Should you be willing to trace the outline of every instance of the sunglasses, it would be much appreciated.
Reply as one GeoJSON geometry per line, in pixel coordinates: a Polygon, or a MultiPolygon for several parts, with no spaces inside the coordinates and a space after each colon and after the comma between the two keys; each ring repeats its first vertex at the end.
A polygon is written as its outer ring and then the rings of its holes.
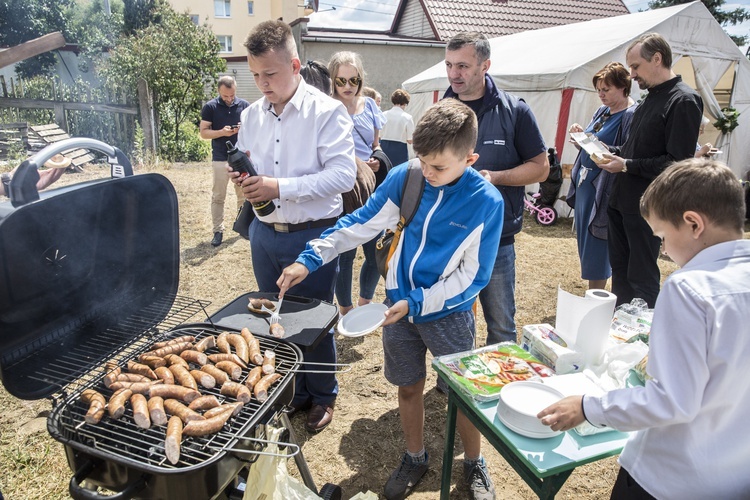
{"type": "Polygon", "coordinates": [[[594,133],[598,133],[602,128],[606,122],[611,116],[611,112],[607,111],[600,117],[594,125],[593,128],[594,133]]]}
{"type": "Polygon", "coordinates": [[[362,80],[360,77],[352,77],[347,80],[346,78],[342,77],[335,77],[334,80],[336,87],[345,87],[348,82],[352,87],[357,87],[361,84],[362,80]]]}

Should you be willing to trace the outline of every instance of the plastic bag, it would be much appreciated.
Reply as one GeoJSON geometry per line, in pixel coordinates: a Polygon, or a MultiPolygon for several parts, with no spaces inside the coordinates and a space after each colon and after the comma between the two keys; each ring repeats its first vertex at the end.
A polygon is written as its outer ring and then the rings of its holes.
{"type": "Polygon", "coordinates": [[[653,315],[653,309],[649,309],[646,302],[643,299],[635,298],[628,304],[623,304],[616,308],[614,314],[610,328],[610,336],[615,340],[619,342],[626,342],[635,337],[640,339],[647,343],[647,336],[650,332],[653,315]]]}

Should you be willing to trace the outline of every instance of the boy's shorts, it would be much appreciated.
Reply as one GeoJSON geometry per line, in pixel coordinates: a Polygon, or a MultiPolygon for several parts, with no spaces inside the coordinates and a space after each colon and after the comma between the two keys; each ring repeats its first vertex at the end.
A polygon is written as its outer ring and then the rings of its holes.
{"type": "MultiPolygon", "coordinates": [[[[434,357],[470,350],[474,349],[475,333],[475,323],[472,311],[461,311],[431,322],[416,324],[404,319],[383,328],[384,370],[386,380],[397,386],[411,386],[426,377],[426,368],[425,357],[428,348],[434,357]]],[[[447,389],[446,384],[440,384],[441,388],[447,389]]]]}

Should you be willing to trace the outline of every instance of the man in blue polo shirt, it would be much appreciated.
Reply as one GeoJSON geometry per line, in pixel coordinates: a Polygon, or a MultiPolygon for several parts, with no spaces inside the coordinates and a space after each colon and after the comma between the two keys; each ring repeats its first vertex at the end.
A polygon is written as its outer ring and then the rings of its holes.
{"type": "MultiPolygon", "coordinates": [[[[230,76],[222,76],[218,82],[218,97],[207,102],[201,110],[200,135],[203,139],[212,139],[212,154],[213,182],[211,204],[211,211],[213,230],[213,238],[210,244],[215,247],[222,243],[224,227],[224,206],[229,180],[226,169],[227,159],[226,140],[236,144],[240,120],[240,113],[250,105],[246,100],[235,97],[236,85],[234,78],[230,76]]],[[[244,201],[244,196],[240,187],[235,184],[235,191],[237,198],[237,208],[241,207],[244,201]]]]}

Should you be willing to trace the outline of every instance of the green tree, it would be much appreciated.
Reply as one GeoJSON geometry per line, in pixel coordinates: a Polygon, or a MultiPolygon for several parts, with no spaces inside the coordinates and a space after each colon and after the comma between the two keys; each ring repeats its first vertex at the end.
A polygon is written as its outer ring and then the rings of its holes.
{"type": "Polygon", "coordinates": [[[226,62],[218,56],[219,45],[214,34],[205,26],[196,26],[187,15],[177,13],[167,5],[160,5],[155,13],[162,22],[137,30],[133,36],[124,36],[111,52],[110,58],[103,64],[102,74],[113,85],[124,85],[135,96],[139,79],[145,79],[152,94],[161,132],[174,135],[167,141],[168,149],[162,152],[169,158],[175,160],[181,159],[179,150],[181,125],[186,120],[198,121],[201,104],[207,96],[207,90],[215,87],[219,72],[226,70],[226,62]]]}
{"type": "Polygon", "coordinates": [[[107,14],[104,10],[103,2],[99,0],[77,0],[76,4],[67,10],[66,15],[68,22],[68,29],[72,36],[69,42],[78,44],[79,50],[85,58],[79,57],[79,67],[83,71],[90,69],[82,67],[87,64],[86,57],[97,63],[101,60],[105,51],[116,44],[123,30],[123,2],[119,0],[110,0],[110,7],[111,13],[107,14]]]}
{"type": "MultiPolygon", "coordinates": [[[[67,40],[70,36],[67,27],[65,15],[66,9],[74,5],[74,0],[0,0],[0,45],[13,46],[39,37],[55,31],[61,31],[67,40]]],[[[47,52],[20,62],[15,68],[18,75],[27,78],[37,75],[51,75],[55,62],[54,53],[47,52]]]]}
{"type": "MultiPolygon", "coordinates": [[[[725,27],[729,25],[734,26],[750,19],[750,11],[743,7],[739,7],[731,11],[725,11],[720,8],[727,2],[724,0],[702,0],[703,3],[721,26],[725,27]]],[[[692,2],[694,0],[651,0],[648,5],[652,9],[678,5],[692,2]]],[[[736,36],[728,34],[733,41],[739,46],[743,45],[748,41],[748,36],[736,36]]]]}
{"type": "Polygon", "coordinates": [[[160,16],[160,12],[167,2],[164,0],[124,0],[124,34],[131,35],[135,34],[138,30],[143,29],[153,24],[159,24],[161,21],[160,16]]]}

